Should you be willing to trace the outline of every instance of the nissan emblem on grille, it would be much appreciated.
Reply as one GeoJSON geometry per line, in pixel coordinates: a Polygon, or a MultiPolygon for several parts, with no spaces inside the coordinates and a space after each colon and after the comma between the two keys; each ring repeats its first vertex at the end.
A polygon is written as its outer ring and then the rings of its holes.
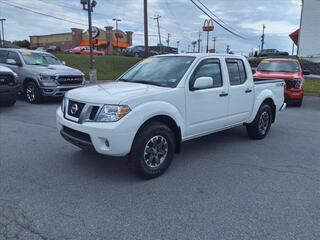
{"type": "Polygon", "coordinates": [[[77,104],[73,104],[71,108],[71,113],[74,114],[78,111],[78,105],[77,104]]]}

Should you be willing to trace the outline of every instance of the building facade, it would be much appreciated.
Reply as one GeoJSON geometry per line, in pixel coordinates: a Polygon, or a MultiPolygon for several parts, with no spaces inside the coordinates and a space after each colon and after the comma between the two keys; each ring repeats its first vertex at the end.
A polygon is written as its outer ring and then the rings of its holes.
{"type": "Polygon", "coordinates": [[[298,32],[298,55],[302,57],[315,58],[320,58],[320,0],[302,0],[302,8],[300,24],[300,28],[298,32]]]}
{"type": "MultiPolygon", "coordinates": [[[[71,32],[45,35],[38,35],[30,36],[30,48],[35,49],[41,47],[47,48],[53,46],[57,47],[59,50],[64,51],[79,46],[89,46],[89,38],[87,32],[82,29],[76,28],[72,28],[71,32]]],[[[97,29],[96,36],[94,40],[94,47],[103,50],[108,54],[113,54],[116,50],[120,50],[127,47],[132,46],[132,40],[133,32],[129,31],[124,32],[120,30],[115,30],[110,25],[104,29],[97,29]]]]}

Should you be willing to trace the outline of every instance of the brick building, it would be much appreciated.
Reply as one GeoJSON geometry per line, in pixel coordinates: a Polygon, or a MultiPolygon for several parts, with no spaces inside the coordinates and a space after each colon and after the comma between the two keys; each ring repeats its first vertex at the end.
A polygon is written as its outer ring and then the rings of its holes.
{"type": "MultiPolygon", "coordinates": [[[[30,36],[30,47],[34,49],[39,47],[43,47],[47,48],[51,46],[55,46],[62,51],[70,49],[79,46],[89,46],[89,38],[87,32],[82,29],[76,28],[72,28],[71,32],[45,35],[38,35],[30,36]]],[[[120,30],[116,31],[110,26],[108,26],[103,29],[98,29],[98,36],[97,36],[94,44],[95,48],[105,50],[107,54],[113,54],[117,48],[121,49],[126,48],[132,45],[132,40],[133,32],[129,31],[124,32],[120,30]]]]}

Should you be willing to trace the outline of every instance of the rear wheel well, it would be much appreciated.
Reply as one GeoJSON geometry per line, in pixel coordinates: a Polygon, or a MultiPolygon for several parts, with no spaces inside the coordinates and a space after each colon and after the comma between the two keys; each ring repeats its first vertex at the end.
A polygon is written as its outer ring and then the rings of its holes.
{"type": "Polygon", "coordinates": [[[276,122],[275,121],[276,115],[276,105],[275,105],[273,100],[270,98],[268,98],[264,100],[262,104],[262,105],[265,104],[269,105],[271,107],[273,115],[272,123],[276,122]]]}
{"type": "Polygon", "coordinates": [[[144,127],[153,122],[160,122],[168,126],[172,131],[175,137],[175,151],[176,153],[180,153],[181,145],[181,131],[180,127],[176,124],[175,120],[170,117],[166,115],[159,115],[151,118],[144,122],[140,128],[139,129],[136,135],[137,136],[138,134],[144,127]]]}

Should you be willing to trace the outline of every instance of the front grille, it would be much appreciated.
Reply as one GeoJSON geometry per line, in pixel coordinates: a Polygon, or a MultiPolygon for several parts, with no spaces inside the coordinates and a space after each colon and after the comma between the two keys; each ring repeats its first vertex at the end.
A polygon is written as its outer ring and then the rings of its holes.
{"type": "Polygon", "coordinates": [[[0,86],[13,86],[15,84],[15,80],[13,75],[11,74],[0,74],[0,86]]]}
{"type": "Polygon", "coordinates": [[[89,120],[91,120],[91,121],[95,120],[97,114],[99,109],[99,106],[93,106],[89,116],[89,120]]]}
{"type": "Polygon", "coordinates": [[[91,140],[90,135],[73,129],[69,128],[65,126],[63,126],[63,131],[67,134],[77,139],[79,139],[83,141],[90,142],[91,142],[91,140]]]}
{"type": "Polygon", "coordinates": [[[84,103],[77,102],[70,100],[69,99],[68,108],[68,115],[76,118],[79,118],[82,111],[85,105],[84,103]]]}
{"type": "Polygon", "coordinates": [[[82,84],[83,80],[83,76],[79,75],[73,75],[69,76],[59,76],[57,80],[58,84],[63,85],[78,85],[82,84]]]}

